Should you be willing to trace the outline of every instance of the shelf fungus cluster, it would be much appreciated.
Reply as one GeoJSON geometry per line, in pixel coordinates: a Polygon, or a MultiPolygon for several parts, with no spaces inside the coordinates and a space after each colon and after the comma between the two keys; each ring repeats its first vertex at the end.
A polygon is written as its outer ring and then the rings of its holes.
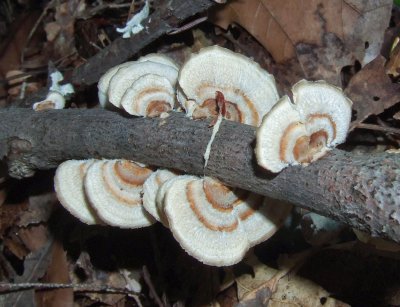
{"type": "Polygon", "coordinates": [[[130,114],[137,116],[145,116],[152,117],[157,116],[164,112],[168,112],[174,108],[175,100],[175,86],[178,76],[178,72],[179,68],[175,62],[166,56],[155,54],[150,54],[135,61],[123,63],[110,69],[103,75],[98,84],[98,92],[100,105],[104,107],[109,103],[118,108],[122,108],[130,114]]]}
{"type": "MultiPolygon", "coordinates": [[[[104,107],[109,103],[133,115],[154,117],[173,110],[184,110],[191,119],[211,119],[213,132],[204,155],[205,166],[210,155],[213,141],[224,119],[258,127],[256,153],[258,163],[269,171],[278,172],[287,166],[299,164],[306,165],[320,158],[331,148],[344,141],[348,131],[351,114],[351,101],[344,96],[341,90],[322,81],[313,82],[301,81],[293,87],[293,102],[286,96],[279,99],[274,77],[249,58],[217,46],[203,49],[189,58],[180,69],[169,57],[155,54],[145,56],[136,61],[124,63],[109,70],[100,80],[98,86],[100,104],[104,107]],[[176,99],[180,106],[176,108],[176,99]]],[[[169,170],[157,169],[134,162],[124,160],[87,160],[83,161],[67,161],[60,165],[55,175],[55,188],[61,204],[81,221],[88,224],[105,224],[126,228],[135,228],[148,226],[158,221],[168,228],[186,252],[205,264],[219,266],[231,265],[240,261],[249,248],[271,237],[290,213],[291,205],[243,190],[229,187],[214,179],[207,177],[202,178],[169,170]]]]}
{"type": "Polygon", "coordinates": [[[57,168],[56,174],[54,180],[56,193],[61,204],[73,215],[83,222],[90,225],[99,224],[106,224],[123,228],[138,228],[147,226],[152,224],[156,221],[143,209],[142,198],[143,184],[148,177],[152,174],[153,170],[141,164],[126,160],[92,160],[70,160],[63,163],[57,168]]]}
{"type": "Polygon", "coordinates": [[[306,165],[322,157],[328,151],[337,145],[345,141],[350,123],[352,102],[343,94],[342,90],[323,81],[310,82],[303,79],[292,87],[293,103],[288,96],[282,97],[267,115],[263,119],[262,123],[257,132],[256,156],[259,165],[272,172],[278,172],[290,165],[306,165]]]}
{"type": "Polygon", "coordinates": [[[152,225],[157,219],[169,228],[176,239],[188,253],[203,263],[218,266],[233,265],[242,259],[249,248],[271,237],[284,221],[291,209],[290,205],[271,200],[259,195],[238,189],[228,188],[218,181],[207,177],[203,178],[189,175],[179,175],[175,172],[160,169],[154,172],[152,169],[134,162],[125,160],[89,160],[77,161],[71,160],[63,163],[58,167],[55,178],[55,189],[62,205],[72,214],[86,224],[104,224],[126,228],[137,228],[152,225]]]}

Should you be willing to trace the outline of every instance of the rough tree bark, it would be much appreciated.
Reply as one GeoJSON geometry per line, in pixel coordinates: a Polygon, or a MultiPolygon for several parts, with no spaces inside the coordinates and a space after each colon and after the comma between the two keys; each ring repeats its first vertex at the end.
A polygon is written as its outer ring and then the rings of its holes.
{"type": "Polygon", "coordinates": [[[55,167],[61,162],[68,159],[103,158],[125,158],[161,167],[174,168],[192,174],[213,176],[232,186],[238,187],[275,198],[291,202],[296,205],[335,219],[374,235],[400,242],[400,155],[387,153],[358,155],[338,150],[334,150],[320,160],[307,167],[291,167],[275,175],[261,169],[257,166],[254,155],[255,127],[224,121],[214,141],[208,165],[205,170],[203,156],[212,131],[208,121],[193,121],[178,113],[172,114],[167,119],[156,119],[136,118],[103,110],[64,110],[36,112],[26,109],[2,109],[0,113],[0,157],[4,157],[9,166],[10,174],[16,177],[31,175],[35,169],[47,169],[55,167]]]}
{"type": "Polygon", "coordinates": [[[74,70],[72,80],[74,84],[90,85],[95,84],[104,73],[110,68],[126,61],[147,46],[162,36],[180,25],[185,20],[190,17],[203,12],[217,4],[217,3],[211,0],[194,0],[190,1],[184,0],[173,0],[171,1],[164,1],[164,5],[162,5],[147,19],[143,23],[146,29],[131,37],[125,39],[121,38],[117,39],[108,46],[89,59],[86,63],[78,67],[74,70]]]}

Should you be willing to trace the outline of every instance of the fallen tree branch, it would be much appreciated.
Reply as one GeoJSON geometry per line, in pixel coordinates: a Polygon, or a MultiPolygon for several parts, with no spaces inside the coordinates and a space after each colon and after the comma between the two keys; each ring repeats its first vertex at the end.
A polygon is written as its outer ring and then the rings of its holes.
{"type": "Polygon", "coordinates": [[[173,0],[171,1],[164,1],[164,4],[157,9],[150,17],[143,22],[145,29],[137,34],[130,38],[119,38],[114,41],[108,46],[89,59],[86,63],[76,68],[73,73],[72,81],[76,84],[91,85],[97,82],[101,76],[110,68],[126,61],[147,46],[165,34],[175,29],[186,19],[197,14],[205,11],[218,3],[211,0],[194,0],[190,1],[184,0],[173,0]]]}
{"type": "Polygon", "coordinates": [[[338,150],[334,150],[318,161],[305,168],[301,167],[289,167],[277,175],[266,172],[257,166],[254,155],[255,131],[254,127],[227,121],[223,122],[213,143],[209,161],[205,170],[203,155],[212,132],[208,121],[193,121],[180,114],[174,113],[165,119],[135,118],[99,109],[85,110],[59,110],[36,112],[26,109],[2,109],[0,113],[0,155],[8,162],[10,174],[15,177],[23,177],[32,174],[35,169],[47,169],[55,167],[61,162],[68,159],[103,158],[125,158],[161,167],[174,168],[192,174],[213,176],[232,186],[243,188],[254,192],[290,202],[296,205],[335,219],[374,235],[400,242],[400,155],[387,153],[359,155],[338,150]]]}

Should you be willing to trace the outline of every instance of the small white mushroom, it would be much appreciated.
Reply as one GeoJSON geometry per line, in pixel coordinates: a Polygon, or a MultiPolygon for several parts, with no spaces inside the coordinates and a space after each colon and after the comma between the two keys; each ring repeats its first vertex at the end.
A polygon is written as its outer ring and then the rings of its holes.
{"type": "Polygon", "coordinates": [[[124,38],[128,38],[138,33],[144,29],[144,26],[140,23],[149,16],[150,11],[150,7],[149,0],[145,0],[145,4],[143,8],[137,13],[130,18],[125,27],[121,28],[117,28],[117,32],[122,33],[122,37],[124,38]]]}
{"type": "Polygon", "coordinates": [[[307,165],[323,156],[328,150],[345,141],[351,118],[351,108],[352,102],[343,94],[342,90],[323,81],[311,82],[303,80],[293,86],[293,104],[287,96],[282,98],[266,116],[257,132],[256,156],[259,165],[273,172],[278,172],[289,165],[307,165]]]}
{"type": "Polygon", "coordinates": [[[205,264],[219,266],[233,265],[241,260],[249,248],[260,242],[265,240],[272,236],[282,223],[289,213],[291,207],[286,204],[268,201],[261,196],[239,189],[232,189],[225,186],[218,181],[208,178],[202,179],[190,177],[185,178],[177,177],[169,186],[164,197],[164,212],[168,220],[169,226],[175,238],[186,252],[205,264]]]}
{"type": "Polygon", "coordinates": [[[74,93],[74,89],[71,83],[63,84],[64,85],[59,84],[64,78],[61,72],[57,71],[57,70],[50,74],[51,81],[51,85],[48,93],[45,100],[38,102],[33,104],[33,110],[38,111],[49,109],[63,109],[65,106],[65,97],[74,93]]]}
{"type": "Polygon", "coordinates": [[[50,92],[57,92],[63,95],[63,96],[67,96],[74,93],[74,89],[72,84],[70,83],[62,84],[64,85],[59,84],[63,79],[64,81],[64,77],[61,72],[60,72],[56,70],[54,72],[50,74],[51,84],[50,88],[49,89],[50,92]]]}
{"type": "Polygon", "coordinates": [[[126,160],[109,160],[95,162],[88,170],[84,182],[85,191],[90,203],[101,219],[109,225],[116,226],[123,228],[139,228],[153,224],[155,221],[143,208],[141,196],[144,181],[152,174],[151,168],[143,167],[134,162],[126,160]]]}
{"type": "Polygon", "coordinates": [[[66,101],[65,100],[64,96],[58,92],[54,92],[50,91],[47,96],[45,100],[38,102],[34,103],[33,106],[33,110],[38,111],[46,110],[51,109],[63,109],[65,106],[66,101]]]}
{"type": "Polygon", "coordinates": [[[163,184],[167,181],[178,176],[176,172],[173,172],[169,170],[163,169],[159,169],[150,175],[144,183],[143,188],[143,205],[147,212],[151,214],[157,221],[161,221],[160,214],[163,215],[158,208],[156,204],[156,197],[158,192],[163,184]]]}
{"type": "Polygon", "coordinates": [[[257,63],[242,55],[218,46],[214,46],[201,49],[199,53],[192,55],[190,59],[183,65],[179,73],[178,84],[179,84],[178,95],[178,100],[183,108],[188,112],[186,100],[194,101],[198,105],[192,114],[194,118],[203,118],[217,115],[218,113],[215,96],[217,91],[222,93],[226,101],[226,111],[225,118],[231,120],[255,126],[259,125],[264,114],[269,111],[279,98],[273,76],[261,68],[257,63]]]}
{"type": "Polygon", "coordinates": [[[158,75],[150,74],[146,74],[135,81],[126,91],[121,100],[122,107],[130,114],[138,116],[153,117],[158,116],[162,113],[172,110],[174,106],[175,96],[175,90],[167,78],[158,75]]]}
{"type": "Polygon", "coordinates": [[[126,67],[119,68],[110,81],[108,91],[108,97],[110,102],[114,105],[119,108],[121,107],[121,100],[125,93],[133,84],[137,80],[144,75],[148,74],[152,74],[164,77],[169,81],[172,86],[174,86],[177,80],[178,70],[172,66],[154,62],[150,61],[144,61],[142,62],[136,62],[126,67]]]}
{"type": "Polygon", "coordinates": [[[83,186],[83,182],[88,168],[96,161],[94,160],[70,160],[65,162],[64,162],[58,166],[54,179],[54,185],[57,196],[61,204],[73,215],[86,224],[90,225],[102,223],[96,213],[91,207],[86,197],[83,186]]]}

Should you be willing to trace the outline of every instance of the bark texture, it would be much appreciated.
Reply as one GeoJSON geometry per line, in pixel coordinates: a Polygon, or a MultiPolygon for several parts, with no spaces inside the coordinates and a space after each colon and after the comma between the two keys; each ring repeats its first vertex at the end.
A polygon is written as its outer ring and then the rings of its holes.
{"type": "Polygon", "coordinates": [[[74,70],[72,80],[75,84],[90,85],[96,83],[103,74],[110,68],[126,61],[147,46],[168,32],[179,26],[182,22],[188,18],[204,11],[217,4],[211,0],[174,0],[170,1],[164,1],[164,5],[161,6],[141,24],[145,25],[145,29],[130,38],[119,38],[114,41],[108,46],[99,52],[85,63],[74,70]]]}
{"type": "Polygon", "coordinates": [[[102,158],[125,158],[157,166],[177,169],[192,174],[213,176],[230,185],[242,188],[278,199],[291,202],[296,205],[335,219],[374,235],[400,242],[400,155],[387,153],[359,155],[338,150],[333,150],[322,159],[306,167],[290,167],[278,174],[272,174],[257,166],[254,154],[255,136],[255,127],[224,121],[219,130],[213,143],[210,158],[205,170],[203,155],[212,132],[208,121],[192,121],[182,114],[174,113],[164,119],[136,118],[103,110],[59,110],[40,112],[24,109],[2,109],[0,113],[0,156],[8,162],[10,174],[15,177],[22,177],[32,175],[35,169],[46,169],[56,167],[60,162],[70,159],[102,158]]]}

